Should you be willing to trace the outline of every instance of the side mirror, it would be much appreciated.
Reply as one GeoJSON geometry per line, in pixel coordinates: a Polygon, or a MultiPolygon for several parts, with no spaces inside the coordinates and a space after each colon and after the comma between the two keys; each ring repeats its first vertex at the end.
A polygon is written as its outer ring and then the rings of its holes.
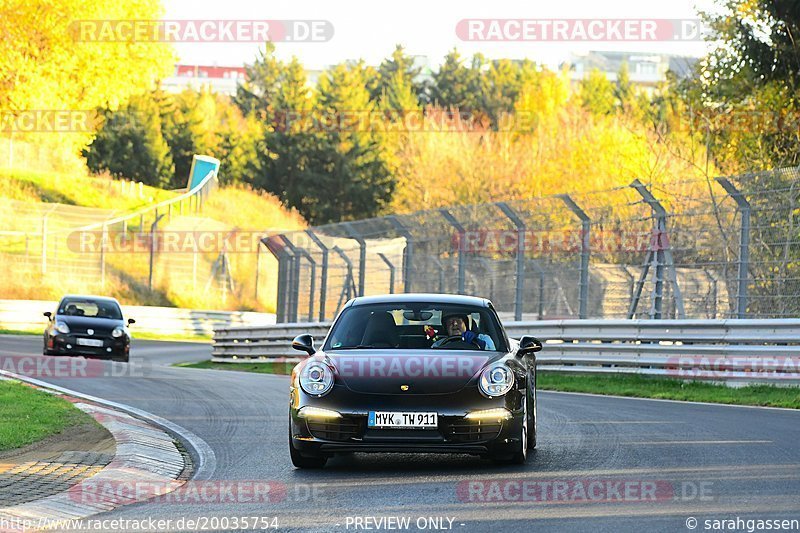
{"type": "Polygon", "coordinates": [[[519,349],[517,353],[518,356],[526,356],[542,350],[543,346],[542,342],[538,339],[532,336],[523,336],[519,342],[519,349]]]}
{"type": "Polygon", "coordinates": [[[127,321],[127,324],[130,325],[135,323],[135,320],[131,318],[130,317],[127,321]]]}
{"type": "Polygon", "coordinates": [[[302,334],[295,337],[292,342],[292,348],[301,351],[305,351],[309,355],[313,355],[316,351],[314,347],[314,342],[313,337],[309,334],[302,334]]]}
{"type": "Polygon", "coordinates": [[[47,317],[49,319],[52,315],[52,313],[48,311],[43,313],[43,316],[47,317]]]}

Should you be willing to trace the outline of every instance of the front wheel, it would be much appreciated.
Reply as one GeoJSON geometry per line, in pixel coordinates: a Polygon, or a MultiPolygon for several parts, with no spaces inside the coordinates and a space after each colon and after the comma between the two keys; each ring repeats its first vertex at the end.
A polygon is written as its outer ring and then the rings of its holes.
{"type": "Polygon", "coordinates": [[[500,464],[511,464],[522,465],[526,463],[528,456],[528,450],[531,449],[529,443],[530,427],[527,392],[523,404],[523,413],[521,426],[515,446],[510,456],[497,457],[493,460],[500,464]]]}
{"type": "Polygon", "coordinates": [[[327,457],[319,455],[310,456],[301,454],[293,445],[291,437],[291,427],[289,433],[289,445],[290,455],[292,463],[296,468],[317,469],[324,467],[327,461],[327,457]]]}

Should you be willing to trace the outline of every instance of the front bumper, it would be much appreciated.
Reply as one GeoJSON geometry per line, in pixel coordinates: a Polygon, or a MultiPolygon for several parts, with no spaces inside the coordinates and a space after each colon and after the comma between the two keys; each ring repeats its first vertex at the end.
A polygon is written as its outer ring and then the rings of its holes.
{"type": "Polygon", "coordinates": [[[130,343],[128,339],[124,336],[118,338],[110,337],[96,337],[81,336],[70,334],[57,334],[50,337],[46,348],[50,350],[57,355],[78,355],[86,357],[102,359],[125,357],[129,354],[130,343]],[[89,338],[93,340],[101,340],[104,344],[98,347],[82,345],[78,344],[78,339],[89,338]]]}
{"type": "Polygon", "coordinates": [[[467,387],[458,393],[429,395],[388,395],[358,394],[338,385],[324,398],[313,398],[293,389],[290,410],[290,428],[293,446],[303,454],[331,454],[345,452],[459,453],[483,455],[499,455],[511,453],[519,442],[523,413],[521,400],[524,394],[515,388],[503,398],[491,399],[483,397],[476,387],[467,387]],[[438,413],[438,427],[434,429],[380,429],[366,427],[369,410],[388,411],[434,411],[438,413]],[[500,420],[471,420],[464,418],[469,412],[502,407],[511,412],[511,418],[500,420]],[[308,405],[336,411],[343,417],[323,419],[297,416],[300,408],[308,405]]]}

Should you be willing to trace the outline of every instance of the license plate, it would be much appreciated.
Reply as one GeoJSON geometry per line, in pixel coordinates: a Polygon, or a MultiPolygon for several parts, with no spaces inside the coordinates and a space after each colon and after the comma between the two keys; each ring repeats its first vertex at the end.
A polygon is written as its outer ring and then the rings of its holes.
{"type": "Polygon", "coordinates": [[[95,339],[91,339],[77,338],[77,343],[78,345],[94,347],[103,347],[103,340],[95,339]]]}
{"type": "Polygon", "coordinates": [[[435,412],[382,412],[370,411],[368,418],[368,427],[373,428],[412,428],[435,429],[438,425],[438,414],[435,412]]]}

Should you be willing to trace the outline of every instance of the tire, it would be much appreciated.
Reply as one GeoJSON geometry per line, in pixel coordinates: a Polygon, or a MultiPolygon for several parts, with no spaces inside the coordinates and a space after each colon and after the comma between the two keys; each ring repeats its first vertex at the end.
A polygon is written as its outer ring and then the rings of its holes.
{"type": "Polygon", "coordinates": [[[49,355],[53,355],[56,353],[52,350],[47,349],[47,338],[45,335],[43,345],[43,355],[47,356],[49,355]]]}
{"type": "Polygon", "coordinates": [[[289,433],[289,447],[292,464],[297,468],[308,469],[318,469],[324,467],[327,461],[327,457],[319,455],[303,455],[293,446],[291,438],[291,427],[289,433]]]}
{"type": "Polygon", "coordinates": [[[536,393],[536,375],[534,372],[533,385],[533,409],[531,415],[532,420],[529,422],[528,435],[528,451],[535,451],[537,443],[537,411],[538,403],[536,393]]]}
{"type": "Polygon", "coordinates": [[[494,461],[499,464],[505,464],[524,465],[527,460],[530,447],[529,441],[530,429],[530,420],[528,408],[528,399],[526,392],[523,407],[523,413],[522,426],[520,431],[519,440],[510,456],[495,457],[494,461]]]}

